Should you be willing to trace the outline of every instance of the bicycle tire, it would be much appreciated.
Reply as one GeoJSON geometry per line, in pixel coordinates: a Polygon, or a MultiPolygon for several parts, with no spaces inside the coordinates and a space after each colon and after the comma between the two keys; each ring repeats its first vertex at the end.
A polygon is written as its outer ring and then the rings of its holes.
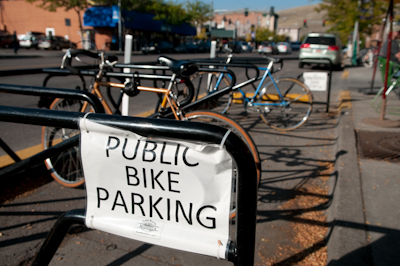
{"type": "MultiPolygon", "coordinates": [[[[84,181],[84,177],[81,162],[79,147],[79,145],[76,146],[64,151],[60,154],[46,159],[45,162],[46,167],[55,181],[67,187],[79,187],[83,185],[84,181]]],[[[42,129],[42,146],[44,150],[57,144],[64,140],[72,137],[79,133],[79,130],[44,126],[42,129]]],[[[56,98],[51,105],[49,109],[54,110],[67,111],[82,112],[82,101],[76,100],[69,100],[58,98],[56,98]]]]}
{"type": "MultiPolygon", "coordinates": [[[[225,114],[229,109],[232,102],[232,98],[233,92],[228,93],[223,95],[215,99],[208,101],[200,106],[199,109],[214,109],[220,113],[225,114]]],[[[202,87],[208,95],[214,93],[218,92],[218,90],[222,87],[221,83],[216,87],[214,87],[218,79],[217,75],[210,73],[207,72],[203,73],[198,73],[191,77],[191,82],[195,79],[199,79],[200,86],[204,78],[206,85],[202,87]]],[[[223,80],[228,87],[229,83],[224,77],[223,80]]],[[[194,99],[197,100],[197,97],[194,99]]]]}
{"type": "Polygon", "coordinates": [[[282,78],[274,80],[282,96],[282,99],[277,91],[275,85],[271,82],[261,90],[260,94],[257,99],[259,101],[277,104],[277,106],[267,106],[259,109],[261,117],[265,123],[269,125],[272,128],[283,131],[293,130],[303,125],[308,119],[311,113],[313,100],[311,92],[304,83],[292,78],[282,78]]]}
{"type": "Polygon", "coordinates": [[[185,114],[185,118],[189,121],[196,122],[200,122],[208,124],[212,124],[227,128],[232,130],[232,132],[239,136],[248,146],[251,152],[256,165],[257,173],[257,177],[258,185],[260,184],[261,176],[261,162],[258,150],[251,136],[247,133],[245,129],[232,119],[226,116],[219,113],[208,111],[193,111],[185,114]]]}

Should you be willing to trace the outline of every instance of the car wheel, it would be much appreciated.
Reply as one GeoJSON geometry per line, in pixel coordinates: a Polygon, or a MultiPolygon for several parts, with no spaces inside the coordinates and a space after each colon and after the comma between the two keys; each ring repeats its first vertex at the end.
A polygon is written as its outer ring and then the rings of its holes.
{"type": "Polygon", "coordinates": [[[61,50],[61,47],[58,45],[56,45],[55,48],[55,50],[61,50]]]}
{"type": "Polygon", "coordinates": [[[299,68],[303,68],[304,64],[301,62],[299,62],[299,68]]]}

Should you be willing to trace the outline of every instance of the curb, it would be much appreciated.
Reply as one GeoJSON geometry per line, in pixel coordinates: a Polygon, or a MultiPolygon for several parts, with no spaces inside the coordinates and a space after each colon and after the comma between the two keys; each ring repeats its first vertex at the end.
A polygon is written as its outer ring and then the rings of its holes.
{"type": "Polygon", "coordinates": [[[328,253],[328,257],[327,266],[368,265],[366,261],[368,254],[361,254],[366,253],[364,247],[368,245],[366,235],[366,229],[363,200],[361,179],[358,161],[358,157],[355,132],[352,111],[351,109],[346,109],[341,111],[339,117],[340,121],[337,130],[338,139],[337,144],[335,171],[333,175],[336,179],[331,179],[330,184],[330,195],[332,195],[332,201],[327,214],[327,221],[329,226],[329,230],[327,234],[328,241],[327,245],[328,253]]]}

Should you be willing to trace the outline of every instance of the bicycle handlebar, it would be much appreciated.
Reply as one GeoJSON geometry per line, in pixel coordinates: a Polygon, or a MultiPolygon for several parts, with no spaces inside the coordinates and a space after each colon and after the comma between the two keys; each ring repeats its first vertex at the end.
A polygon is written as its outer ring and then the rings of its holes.
{"type": "Polygon", "coordinates": [[[72,61],[72,57],[73,59],[79,55],[85,55],[95,59],[102,59],[102,57],[104,57],[103,60],[106,61],[113,62],[118,60],[118,56],[107,55],[103,55],[100,53],[95,53],[87,50],[81,49],[73,49],[75,50],[68,49],[66,53],[63,58],[61,68],[65,68],[69,70],[72,74],[80,74],[80,70],[76,68],[71,65],[72,61]]]}

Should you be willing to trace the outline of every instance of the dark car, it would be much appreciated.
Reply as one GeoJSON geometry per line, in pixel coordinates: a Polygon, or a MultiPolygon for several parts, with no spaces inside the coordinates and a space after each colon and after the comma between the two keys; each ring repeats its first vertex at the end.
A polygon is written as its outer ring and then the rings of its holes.
{"type": "Polygon", "coordinates": [[[144,53],[142,54],[155,53],[172,53],[174,49],[173,45],[171,42],[163,40],[159,40],[161,41],[151,41],[149,44],[142,47],[141,50],[144,53]]]}
{"type": "Polygon", "coordinates": [[[0,36],[0,47],[3,48],[11,48],[13,46],[12,41],[12,35],[2,35],[4,36],[0,36]]]}
{"type": "Polygon", "coordinates": [[[198,52],[201,53],[209,53],[211,49],[211,42],[207,41],[199,41],[197,42],[198,52]]]}
{"type": "Polygon", "coordinates": [[[237,41],[231,41],[227,43],[228,48],[232,49],[232,52],[235,53],[241,53],[242,51],[242,47],[241,42],[237,41]]]}
{"type": "Polygon", "coordinates": [[[258,47],[258,50],[259,54],[278,54],[279,52],[275,43],[276,42],[270,41],[262,41],[258,47]]]}
{"type": "Polygon", "coordinates": [[[198,51],[198,47],[196,43],[188,41],[189,42],[181,43],[178,46],[174,47],[174,51],[178,53],[197,53],[198,51]]]}
{"type": "Polygon", "coordinates": [[[293,51],[298,50],[300,49],[301,43],[300,41],[294,41],[296,42],[291,42],[291,46],[293,51]]]}
{"type": "Polygon", "coordinates": [[[59,50],[69,48],[76,48],[76,44],[72,42],[71,42],[63,37],[59,36],[48,36],[40,39],[38,44],[38,48],[43,49],[48,49],[59,50]]]}

